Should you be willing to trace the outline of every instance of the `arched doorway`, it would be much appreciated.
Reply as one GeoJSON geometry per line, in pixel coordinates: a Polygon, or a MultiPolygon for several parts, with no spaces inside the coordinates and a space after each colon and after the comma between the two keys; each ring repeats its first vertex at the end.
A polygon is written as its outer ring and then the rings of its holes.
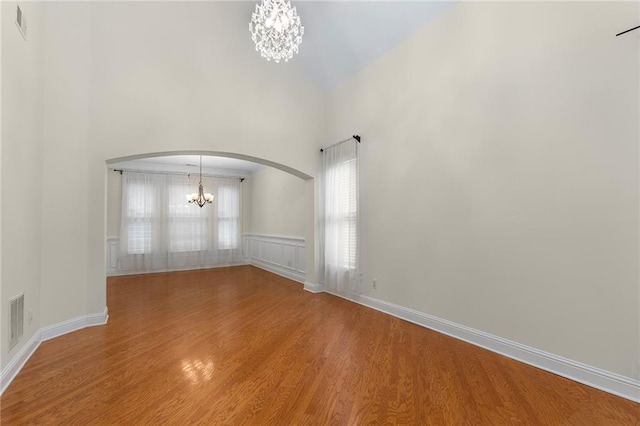
{"type": "MultiPolygon", "coordinates": [[[[186,156],[218,157],[236,159],[267,166],[302,180],[304,197],[304,211],[301,220],[304,224],[303,238],[302,242],[304,246],[302,252],[304,269],[301,276],[303,280],[297,280],[303,282],[307,290],[314,291],[318,288],[316,278],[316,248],[315,201],[314,179],[307,174],[294,168],[265,159],[236,153],[229,152],[190,150],[155,152],[113,158],[105,161],[107,170],[112,169],[114,165],[130,162],[141,161],[159,157],[186,156]]],[[[107,269],[114,264],[109,263],[113,256],[116,248],[110,242],[106,225],[104,238],[107,243],[106,251],[107,269]]],[[[109,215],[105,196],[105,219],[109,215]]],[[[251,247],[247,248],[243,245],[243,253],[250,251],[251,247]]],[[[269,245],[273,247],[274,241],[268,241],[269,245]]],[[[242,243],[246,244],[244,237],[242,243]]],[[[111,170],[106,173],[113,173],[111,170]]]]}

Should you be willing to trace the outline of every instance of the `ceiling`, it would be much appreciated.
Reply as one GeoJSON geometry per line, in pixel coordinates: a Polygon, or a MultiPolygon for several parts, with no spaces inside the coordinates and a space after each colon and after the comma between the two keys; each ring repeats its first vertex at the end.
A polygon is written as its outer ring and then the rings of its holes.
{"type": "MultiPolygon", "coordinates": [[[[110,164],[110,168],[114,169],[137,170],[159,171],[185,173],[199,173],[199,162],[200,156],[196,155],[174,155],[119,162],[110,164]]],[[[208,174],[243,177],[248,177],[268,166],[238,159],[225,157],[206,156],[202,156],[203,173],[208,174]]]]}
{"type": "Polygon", "coordinates": [[[291,60],[299,61],[310,78],[323,90],[330,90],[356,73],[365,66],[440,15],[449,7],[456,3],[452,0],[445,1],[293,1],[292,5],[296,7],[305,30],[299,54],[291,60]]]}

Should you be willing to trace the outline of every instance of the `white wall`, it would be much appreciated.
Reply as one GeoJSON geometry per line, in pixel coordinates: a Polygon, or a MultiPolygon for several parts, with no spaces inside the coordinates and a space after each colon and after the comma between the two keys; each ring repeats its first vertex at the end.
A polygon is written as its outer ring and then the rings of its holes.
{"type": "Polygon", "coordinates": [[[305,217],[306,213],[305,196],[305,182],[301,179],[290,174],[273,168],[265,168],[244,181],[243,188],[245,203],[244,233],[296,237],[305,237],[305,217]]]}
{"type": "Polygon", "coordinates": [[[329,94],[327,100],[327,142],[357,132],[363,136],[361,155],[362,265],[366,294],[616,373],[631,377],[638,349],[639,322],[638,311],[638,163],[638,37],[616,38],[615,33],[634,25],[638,4],[617,2],[545,3],[460,3],[329,94]],[[377,278],[377,291],[368,285],[377,278]]]}
{"type": "Polygon", "coordinates": [[[2,25],[1,40],[2,62],[2,112],[1,179],[2,231],[1,250],[2,258],[0,306],[7,307],[10,299],[23,292],[25,296],[25,330],[22,339],[12,351],[8,352],[9,330],[9,310],[5,308],[1,319],[0,344],[1,367],[5,367],[8,362],[39,328],[40,316],[40,262],[42,173],[40,166],[42,155],[42,46],[43,39],[42,20],[43,9],[42,4],[27,2],[20,5],[29,25],[26,42],[15,25],[16,2],[2,2],[2,25]],[[34,313],[34,323],[28,324],[28,310],[34,313]]]}
{"type": "Polygon", "coordinates": [[[247,33],[246,22],[253,5],[246,3],[102,3],[93,6],[91,130],[92,150],[101,160],[137,154],[185,149],[230,152],[256,156],[290,166],[311,175],[315,173],[313,153],[308,150],[309,145],[320,142],[314,133],[296,133],[303,130],[321,131],[322,93],[315,88],[295,62],[276,64],[264,61],[256,52],[247,33]]]}
{"type": "MultiPolygon", "coordinates": [[[[4,355],[5,350],[1,342],[7,337],[1,333],[6,328],[2,325],[6,322],[2,313],[2,307],[4,303],[3,295],[2,276],[2,198],[0,195],[0,370],[2,372],[4,355]]],[[[0,60],[0,188],[2,188],[2,145],[3,136],[2,123],[2,80],[2,74],[1,57],[0,60]]],[[[1,40],[5,38],[3,35],[3,12],[4,8],[0,6],[0,51],[2,48],[1,40]]]]}
{"type": "MultiPolygon", "coordinates": [[[[637,348],[635,366],[633,377],[640,378],[640,326],[638,327],[637,348]]],[[[637,121],[638,127],[638,133],[640,136],[640,82],[638,85],[638,117],[637,121]]],[[[638,281],[638,320],[640,323],[640,278],[638,281]]],[[[638,67],[640,70],[640,41],[637,44],[637,51],[638,67]]],[[[638,22],[640,22],[640,7],[638,7],[637,14],[638,22]]],[[[640,165],[640,148],[638,151],[638,164],[640,165]]],[[[640,166],[638,168],[638,180],[640,183],[640,166]]],[[[640,34],[636,33],[634,34],[636,39],[640,39],[640,34]]],[[[629,28],[636,27],[632,22],[629,28]]],[[[633,39],[626,41],[629,43],[633,43],[633,39]]],[[[640,203],[640,195],[637,200],[640,203]]],[[[639,212],[640,210],[640,205],[639,206],[639,212]]]]}
{"type": "Polygon", "coordinates": [[[111,171],[107,171],[107,176],[107,228],[106,237],[119,237],[120,232],[122,197],[122,174],[111,171]]]}
{"type": "Polygon", "coordinates": [[[92,207],[88,193],[93,190],[89,174],[89,163],[90,141],[88,136],[89,128],[89,102],[91,57],[91,7],[86,3],[61,3],[46,4],[44,55],[44,82],[43,161],[42,166],[43,178],[42,251],[42,298],[47,301],[42,310],[44,325],[53,324],[82,315],[102,312],[106,306],[105,294],[101,293],[99,302],[92,306],[87,306],[92,286],[97,284],[89,280],[94,272],[90,263],[91,243],[87,236],[94,232],[104,233],[104,224],[95,226],[89,222],[92,207]],[[59,196],[62,189],[65,194],[73,194],[73,198],[59,196]],[[75,24],[70,25],[71,16],[75,24]]]}

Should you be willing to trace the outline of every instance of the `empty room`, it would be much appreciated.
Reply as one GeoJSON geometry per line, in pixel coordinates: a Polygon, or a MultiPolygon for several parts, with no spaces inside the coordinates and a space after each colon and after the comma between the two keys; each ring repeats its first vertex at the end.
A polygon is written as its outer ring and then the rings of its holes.
{"type": "Polygon", "coordinates": [[[55,1],[0,2],[0,424],[423,425],[640,425],[640,3],[636,1],[55,1]]]}

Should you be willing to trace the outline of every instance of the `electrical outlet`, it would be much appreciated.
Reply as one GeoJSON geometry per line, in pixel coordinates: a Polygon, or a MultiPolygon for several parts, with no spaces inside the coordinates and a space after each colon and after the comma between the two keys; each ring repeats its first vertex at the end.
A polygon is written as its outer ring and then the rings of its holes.
{"type": "Polygon", "coordinates": [[[372,281],[372,287],[373,289],[377,289],[377,281],[378,280],[374,279],[372,281]]]}
{"type": "Polygon", "coordinates": [[[29,308],[28,315],[28,324],[32,324],[33,320],[33,311],[30,309],[29,308]]]}

